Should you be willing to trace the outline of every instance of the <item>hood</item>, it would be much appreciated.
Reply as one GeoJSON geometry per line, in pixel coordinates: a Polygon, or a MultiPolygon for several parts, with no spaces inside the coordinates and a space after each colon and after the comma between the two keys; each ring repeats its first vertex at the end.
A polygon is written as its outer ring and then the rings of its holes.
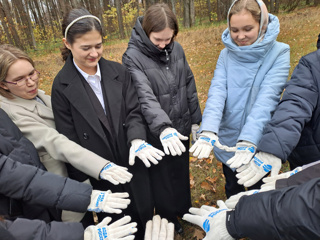
{"type": "MultiPolygon", "coordinates": [[[[241,59],[245,59],[249,61],[256,61],[253,59],[259,59],[268,52],[276,41],[278,35],[280,31],[280,26],[279,19],[274,15],[268,13],[268,18],[267,22],[263,16],[261,19],[262,22],[266,22],[268,23],[267,27],[266,27],[260,23],[260,31],[259,36],[256,42],[248,46],[239,46],[235,44],[231,37],[229,27],[224,31],[222,35],[222,40],[226,48],[241,59]]],[[[266,5],[259,5],[260,7],[266,5]]],[[[262,12],[266,12],[263,9],[262,12]]],[[[256,2],[260,2],[259,0],[256,2]]]]}
{"type": "Polygon", "coordinates": [[[141,16],[137,18],[135,25],[131,33],[131,37],[128,44],[128,48],[132,47],[136,47],[137,48],[144,54],[154,59],[155,60],[166,62],[166,54],[170,54],[172,51],[174,44],[174,40],[163,49],[161,50],[154,45],[146,34],[142,27],[142,24],[143,16],[141,16]]]}

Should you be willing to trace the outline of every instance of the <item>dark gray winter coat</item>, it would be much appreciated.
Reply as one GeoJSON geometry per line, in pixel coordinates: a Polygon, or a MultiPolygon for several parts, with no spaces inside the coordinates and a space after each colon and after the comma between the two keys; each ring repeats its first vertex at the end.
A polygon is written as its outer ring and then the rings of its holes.
{"type": "Polygon", "coordinates": [[[191,130],[191,124],[199,124],[201,121],[201,112],[198,100],[194,77],[192,72],[188,64],[183,50],[180,44],[174,41],[163,50],[158,49],[150,40],[142,28],[141,24],[143,17],[139,17],[134,28],[126,51],[123,56],[122,62],[130,72],[137,91],[142,112],[149,126],[149,128],[154,137],[158,138],[162,130],[166,127],[170,126],[174,128],[182,134],[188,136],[191,130]]]}

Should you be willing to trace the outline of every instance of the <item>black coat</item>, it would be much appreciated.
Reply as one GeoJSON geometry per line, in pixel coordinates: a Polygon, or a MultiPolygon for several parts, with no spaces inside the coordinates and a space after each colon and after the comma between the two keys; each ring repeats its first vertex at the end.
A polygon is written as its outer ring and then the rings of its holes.
{"type": "Polygon", "coordinates": [[[129,42],[128,47],[122,58],[123,63],[131,73],[138,94],[142,112],[148,124],[153,137],[152,144],[159,140],[159,136],[162,130],[170,125],[183,135],[188,136],[191,131],[191,124],[199,124],[201,121],[201,114],[194,77],[186,59],[184,52],[180,44],[174,41],[163,50],[160,50],[151,42],[141,26],[142,17],[139,17],[132,31],[131,38],[129,42]]]}
{"type": "MultiPolygon", "coordinates": [[[[90,179],[94,188],[105,190],[110,189],[114,192],[127,191],[136,202],[141,220],[144,223],[151,218],[153,209],[151,203],[152,201],[149,186],[149,180],[146,168],[141,160],[136,160],[135,165],[130,167],[128,163],[129,147],[130,142],[134,139],[146,139],[146,127],[143,118],[141,114],[137,96],[129,74],[121,64],[103,59],[99,61],[101,76],[106,96],[106,111],[111,120],[114,132],[113,139],[108,135],[102,126],[86,92],[79,73],[73,63],[72,55],[70,55],[62,69],[55,78],[52,87],[52,106],[57,130],[72,140],[102,157],[128,169],[133,174],[133,178],[129,184],[115,186],[107,181],[97,181],[91,178],[90,179]]],[[[77,171],[75,177],[80,176],[79,180],[83,180],[77,171]]]]}
{"type": "Polygon", "coordinates": [[[294,166],[301,166],[308,163],[316,161],[320,159],[320,96],[319,88],[320,80],[320,49],[301,58],[299,63],[293,71],[291,79],[287,84],[281,100],[271,120],[265,127],[263,136],[258,145],[258,151],[270,153],[278,157],[284,161],[287,160],[294,166]]]}
{"type": "Polygon", "coordinates": [[[4,111],[0,108],[0,195],[0,214],[13,219],[20,217],[32,219],[40,219],[48,222],[54,220],[60,220],[60,212],[56,209],[62,209],[82,212],[86,210],[90,202],[90,197],[92,188],[87,184],[83,184],[45,171],[44,167],[40,161],[35,148],[31,142],[23,136],[21,132],[4,111]]]}
{"type": "Polygon", "coordinates": [[[284,188],[280,190],[269,191],[242,197],[236,205],[235,210],[227,213],[227,229],[230,235],[236,239],[246,237],[253,240],[316,240],[320,239],[320,178],[315,178],[301,185],[284,188]]]}

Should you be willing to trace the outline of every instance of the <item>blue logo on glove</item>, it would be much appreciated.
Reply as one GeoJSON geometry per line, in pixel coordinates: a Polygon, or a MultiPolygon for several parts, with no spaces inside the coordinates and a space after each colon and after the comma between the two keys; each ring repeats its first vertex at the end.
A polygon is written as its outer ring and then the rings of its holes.
{"type": "MultiPolygon", "coordinates": [[[[200,139],[205,141],[209,143],[210,142],[210,138],[208,137],[200,137],[200,139]]],[[[211,145],[214,146],[215,140],[211,140],[211,145]]]]}
{"type": "Polygon", "coordinates": [[[98,228],[98,231],[99,239],[102,240],[106,239],[108,236],[107,235],[107,231],[105,227],[101,228],[98,228]]]}
{"type": "Polygon", "coordinates": [[[256,157],[254,157],[254,162],[259,168],[263,163],[263,161],[262,161],[256,157]]]}
{"type": "Polygon", "coordinates": [[[268,173],[269,172],[271,171],[272,167],[272,166],[268,164],[264,164],[263,166],[263,170],[268,173]]]}
{"type": "Polygon", "coordinates": [[[208,232],[210,229],[210,223],[208,219],[206,219],[203,223],[203,228],[205,232],[208,232]]]}
{"type": "Polygon", "coordinates": [[[299,170],[294,170],[294,171],[290,173],[290,177],[291,176],[297,173],[298,171],[299,170]]]}
{"type": "Polygon", "coordinates": [[[98,197],[96,203],[96,205],[94,206],[99,207],[100,202],[102,202],[104,200],[105,194],[104,192],[101,192],[98,197]]]}
{"type": "Polygon", "coordinates": [[[106,165],[103,169],[103,170],[107,170],[111,168],[113,165],[113,163],[110,163],[106,165]]]}
{"type": "Polygon", "coordinates": [[[166,140],[174,136],[178,136],[177,133],[172,133],[174,134],[171,133],[162,138],[162,140],[166,140]]]}
{"type": "MultiPolygon", "coordinates": [[[[143,143],[143,145],[142,143],[136,151],[135,150],[136,153],[140,151],[146,147],[147,145],[143,143]]],[[[150,144],[149,143],[149,145],[150,145],[150,144]]]]}

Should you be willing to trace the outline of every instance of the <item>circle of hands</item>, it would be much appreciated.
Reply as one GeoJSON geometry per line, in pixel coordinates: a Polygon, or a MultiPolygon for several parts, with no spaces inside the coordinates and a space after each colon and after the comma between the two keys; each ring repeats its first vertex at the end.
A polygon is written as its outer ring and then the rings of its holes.
{"type": "MultiPolygon", "coordinates": [[[[234,208],[241,197],[275,189],[275,184],[276,180],[288,177],[302,170],[300,168],[278,175],[282,164],[280,159],[271,154],[263,152],[256,152],[257,148],[253,143],[246,141],[239,141],[234,148],[221,144],[216,133],[205,131],[199,133],[199,125],[192,125],[192,139],[193,145],[189,150],[194,157],[203,158],[208,158],[215,147],[228,152],[235,152],[234,156],[225,163],[237,172],[236,176],[239,184],[249,187],[253,185],[263,178],[264,183],[260,189],[243,192],[233,196],[224,202],[219,200],[217,203],[218,207],[208,206],[204,205],[200,208],[190,208],[189,213],[184,215],[182,219],[199,226],[207,233],[205,239],[214,239],[229,240],[233,239],[229,234],[226,228],[226,213],[234,208]],[[265,177],[270,173],[270,177],[265,177]]],[[[129,154],[129,165],[134,165],[137,156],[148,169],[152,164],[157,165],[164,155],[170,155],[175,156],[187,151],[182,141],[188,140],[188,137],[181,135],[176,129],[168,127],[160,133],[160,139],[164,152],[154,147],[150,144],[143,140],[137,139],[132,140],[129,154]]],[[[107,217],[102,222],[95,226],[89,226],[85,231],[85,240],[102,239],[119,239],[127,240],[134,239],[134,234],[137,230],[135,222],[130,223],[131,218],[126,216],[111,224],[111,218],[107,217]]],[[[129,193],[116,193],[93,190],[88,211],[114,213],[119,214],[130,204],[129,193]]],[[[157,215],[146,224],[145,240],[173,240],[174,232],[174,225],[166,220],[157,215]]],[[[119,166],[109,161],[100,173],[100,179],[107,180],[116,185],[129,183],[133,177],[126,167],[119,166]]]]}

